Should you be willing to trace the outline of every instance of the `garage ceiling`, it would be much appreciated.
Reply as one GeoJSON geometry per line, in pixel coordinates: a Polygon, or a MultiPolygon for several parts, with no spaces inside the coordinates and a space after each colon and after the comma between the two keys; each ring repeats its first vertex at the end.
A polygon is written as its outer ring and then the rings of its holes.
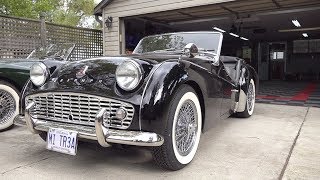
{"type": "Polygon", "coordinates": [[[166,23],[195,19],[212,17],[230,15],[241,16],[241,14],[255,13],[260,12],[264,12],[270,10],[290,8],[294,7],[298,7],[320,5],[320,0],[239,0],[232,2],[203,6],[196,7],[170,11],[163,12],[151,14],[148,14],[146,17],[155,21],[166,23]]]}
{"type": "MultiPolygon", "coordinates": [[[[241,36],[246,36],[247,38],[259,40],[269,39],[296,39],[303,38],[300,31],[291,32],[292,29],[297,28],[292,24],[291,20],[296,19],[301,23],[302,28],[311,28],[320,27],[320,21],[316,18],[312,17],[320,17],[320,0],[239,0],[232,2],[210,5],[156,13],[138,16],[138,18],[165,25],[172,27],[175,31],[198,30],[212,30],[212,27],[215,26],[225,30],[228,32],[233,24],[238,29],[241,36]],[[279,30],[286,30],[290,32],[279,32],[279,30]]],[[[308,31],[309,37],[319,38],[320,36],[319,30],[308,31]]]]}

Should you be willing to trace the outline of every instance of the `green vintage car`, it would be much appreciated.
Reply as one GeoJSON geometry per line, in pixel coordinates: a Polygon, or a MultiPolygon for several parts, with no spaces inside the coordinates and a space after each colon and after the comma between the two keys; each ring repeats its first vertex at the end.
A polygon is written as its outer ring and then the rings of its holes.
{"type": "Polygon", "coordinates": [[[2,131],[11,128],[13,125],[13,121],[15,117],[19,112],[19,96],[22,89],[24,85],[29,78],[29,69],[36,60],[8,59],[0,60],[0,130],[2,131]]]}
{"type": "Polygon", "coordinates": [[[29,79],[29,71],[31,66],[36,62],[45,60],[64,61],[68,60],[75,46],[74,44],[68,44],[52,45],[52,44],[44,48],[39,48],[31,52],[29,56],[25,59],[0,59],[0,131],[4,131],[13,127],[13,123],[15,118],[19,113],[20,102],[19,99],[20,94],[25,84],[29,79]]]}

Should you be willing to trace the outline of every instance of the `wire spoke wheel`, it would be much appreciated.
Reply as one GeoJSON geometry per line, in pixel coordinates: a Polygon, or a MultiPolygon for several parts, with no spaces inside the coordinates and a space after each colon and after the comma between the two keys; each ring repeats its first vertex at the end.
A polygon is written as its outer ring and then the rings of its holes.
{"type": "Polygon", "coordinates": [[[195,143],[197,132],[198,131],[197,124],[197,111],[195,105],[192,101],[188,100],[183,103],[183,104],[179,111],[178,117],[175,129],[175,141],[178,151],[181,156],[185,156],[189,154],[193,147],[195,143]]]}
{"type": "Polygon", "coordinates": [[[0,90],[0,125],[5,123],[14,116],[16,109],[16,105],[14,97],[8,92],[4,90],[0,90]]]}

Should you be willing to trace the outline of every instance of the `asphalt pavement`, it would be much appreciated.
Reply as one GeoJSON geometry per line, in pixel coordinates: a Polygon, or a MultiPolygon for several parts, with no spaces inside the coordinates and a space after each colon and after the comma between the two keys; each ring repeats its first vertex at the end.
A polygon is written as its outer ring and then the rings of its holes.
{"type": "Polygon", "coordinates": [[[24,126],[16,126],[11,130],[0,133],[0,179],[78,179],[140,179],[244,179],[320,179],[320,108],[313,108],[293,106],[262,104],[256,104],[256,109],[253,116],[246,119],[230,118],[218,122],[214,128],[202,134],[199,148],[197,154],[192,163],[182,170],[173,172],[158,168],[152,161],[152,157],[148,149],[130,148],[126,149],[120,148],[103,148],[96,144],[85,143],[79,144],[77,156],[66,155],[46,150],[46,143],[37,135],[31,134],[24,126]]]}

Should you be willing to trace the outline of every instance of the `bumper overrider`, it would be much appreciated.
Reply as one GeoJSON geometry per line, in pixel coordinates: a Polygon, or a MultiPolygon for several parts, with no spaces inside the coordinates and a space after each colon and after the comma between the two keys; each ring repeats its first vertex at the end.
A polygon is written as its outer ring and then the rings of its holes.
{"type": "Polygon", "coordinates": [[[93,140],[98,141],[99,144],[104,147],[108,147],[112,144],[120,144],[140,146],[161,146],[164,140],[162,136],[158,134],[151,132],[136,131],[112,129],[108,128],[103,125],[103,115],[106,111],[106,108],[101,108],[95,116],[95,120],[94,127],[90,126],[84,126],[75,124],[71,124],[60,122],[48,121],[40,120],[35,117],[32,117],[30,111],[35,106],[35,102],[30,102],[32,103],[27,104],[25,111],[25,118],[26,124],[28,128],[32,133],[37,134],[41,132],[48,132],[50,128],[59,128],[78,132],[78,137],[84,139],[93,140]]]}

